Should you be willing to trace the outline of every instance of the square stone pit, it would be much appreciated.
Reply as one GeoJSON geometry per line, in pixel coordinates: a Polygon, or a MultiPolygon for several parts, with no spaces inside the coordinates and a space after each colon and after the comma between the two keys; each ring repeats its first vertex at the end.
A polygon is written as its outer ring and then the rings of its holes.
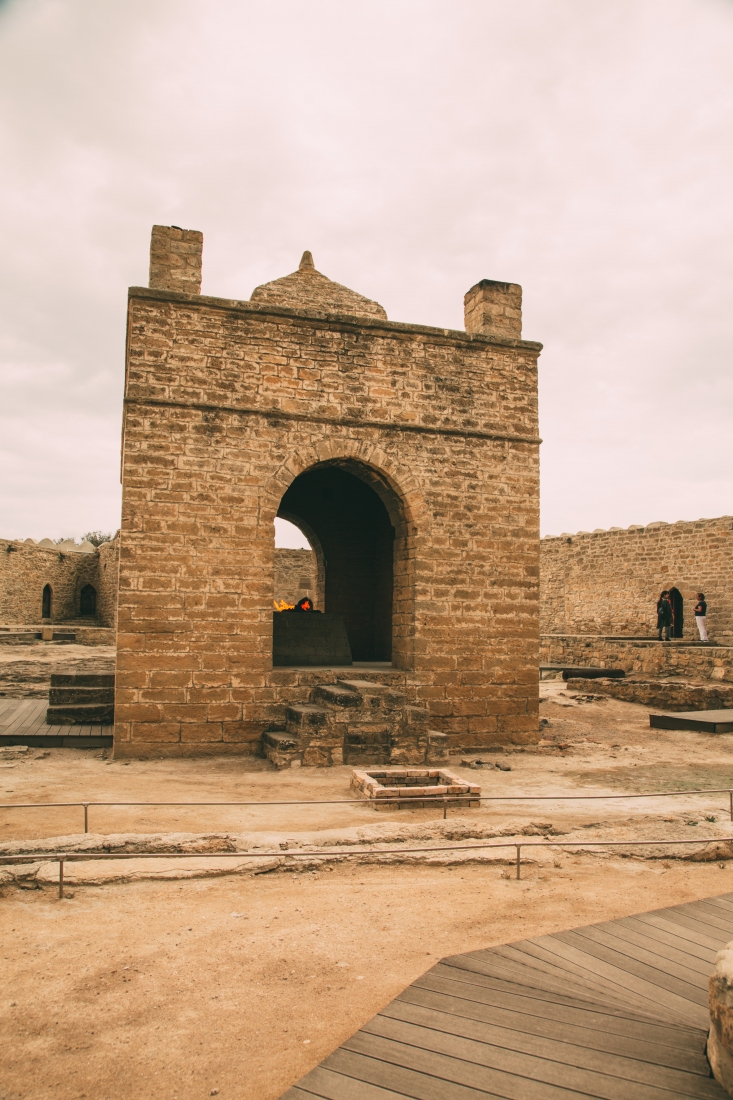
{"type": "Polygon", "coordinates": [[[413,808],[446,803],[458,804],[467,807],[480,807],[481,788],[478,784],[467,781],[445,768],[389,768],[352,769],[351,790],[359,796],[373,801],[375,810],[387,810],[408,805],[413,808]]]}

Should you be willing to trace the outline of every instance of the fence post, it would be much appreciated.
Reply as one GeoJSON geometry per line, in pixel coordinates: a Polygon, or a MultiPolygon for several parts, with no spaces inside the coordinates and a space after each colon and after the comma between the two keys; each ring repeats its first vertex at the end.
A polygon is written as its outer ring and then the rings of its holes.
{"type": "Polygon", "coordinates": [[[64,895],[64,859],[59,859],[59,870],[58,891],[58,895],[59,899],[63,899],[64,895]]]}
{"type": "Polygon", "coordinates": [[[730,810],[730,816],[732,822],[733,820],[733,790],[729,790],[730,810]]]}
{"type": "Polygon", "coordinates": [[[521,845],[516,845],[516,879],[520,881],[521,875],[521,845]]]}
{"type": "Polygon", "coordinates": [[[84,816],[84,833],[88,833],[88,804],[83,804],[84,816]]]}
{"type": "MultiPolygon", "coordinates": [[[[443,819],[445,820],[447,817],[447,800],[446,796],[443,796],[443,819]]],[[[732,793],[732,797],[733,799],[733,795],[732,793]]]]}

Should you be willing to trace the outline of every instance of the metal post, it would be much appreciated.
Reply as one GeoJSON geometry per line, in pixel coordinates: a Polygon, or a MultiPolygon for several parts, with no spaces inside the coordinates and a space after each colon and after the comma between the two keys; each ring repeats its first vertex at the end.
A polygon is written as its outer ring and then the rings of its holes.
{"type": "Polygon", "coordinates": [[[59,899],[63,899],[64,895],[64,859],[59,859],[59,870],[58,891],[58,895],[59,899]]]}
{"type": "Polygon", "coordinates": [[[521,875],[521,846],[516,844],[516,879],[520,881],[521,875]]]}
{"type": "Polygon", "coordinates": [[[84,816],[84,833],[88,833],[88,804],[83,804],[84,816]]]}
{"type": "Polygon", "coordinates": [[[730,816],[732,822],[733,820],[733,790],[729,790],[730,810],[730,816]]]}
{"type": "MultiPolygon", "coordinates": [[[[443,819],[446,820],[447,816],[447,799],[444,795],[443,798],[443,819]]],[[[733,799],[733,794],[732,797],[733,799]]]]}

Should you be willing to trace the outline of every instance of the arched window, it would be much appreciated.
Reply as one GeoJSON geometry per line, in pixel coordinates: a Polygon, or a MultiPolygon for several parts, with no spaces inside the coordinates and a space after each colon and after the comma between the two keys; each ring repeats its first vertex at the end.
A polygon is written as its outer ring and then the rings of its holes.
{"type": "Polygon", "coordinates": [[[46,584],[43,589],[42,596],[42,618],[46,619],[51,617],[52,605],[52,590],[50,585],[46,584]]]}
{"type": "MultiPolygon", "coordinates": [[[[373,487],[376,478],[369,469],[356,462],[344,461],[324,464],[311,468],[294,479],[281,500],[279,514],[306,532],[324,573],[323,596],[316,596],[318,610],[339,613],[343,619],[355,662],[390,662],[392,658],[394,562],[395,528],[382,496],[373,487]]],[[[381,486],[389,498],[393,494],[381,486]]]]}
{"type": "Polygon", "coordinates": [[[91,616],[96,615],[96,606],[97,594],[95,589],[92,585],[88,584],[82,587],[80,594],[80,616],[91,616]]]}

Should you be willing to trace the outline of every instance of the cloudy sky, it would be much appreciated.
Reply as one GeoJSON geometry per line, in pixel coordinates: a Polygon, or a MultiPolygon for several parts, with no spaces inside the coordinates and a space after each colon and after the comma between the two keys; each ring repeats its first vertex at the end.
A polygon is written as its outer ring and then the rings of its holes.
{"type": "Polygon", "coordinates": [[[171,223],[204,231],[204,293],[246,299],[255,285],[292,271],[307,247],[324,273],[383,303],[392,320],[462,328],[462,294],[481,277],[520,282],[524,289],[524,335],[540,341],[543,534],[733,513],[732,231],[733,0],[266,0],[0,0],[0,537],[77,536],[91,528],[114,530],[119,522],[119,440],[126,286],[146,284],[150,226],[171,223]]]}

